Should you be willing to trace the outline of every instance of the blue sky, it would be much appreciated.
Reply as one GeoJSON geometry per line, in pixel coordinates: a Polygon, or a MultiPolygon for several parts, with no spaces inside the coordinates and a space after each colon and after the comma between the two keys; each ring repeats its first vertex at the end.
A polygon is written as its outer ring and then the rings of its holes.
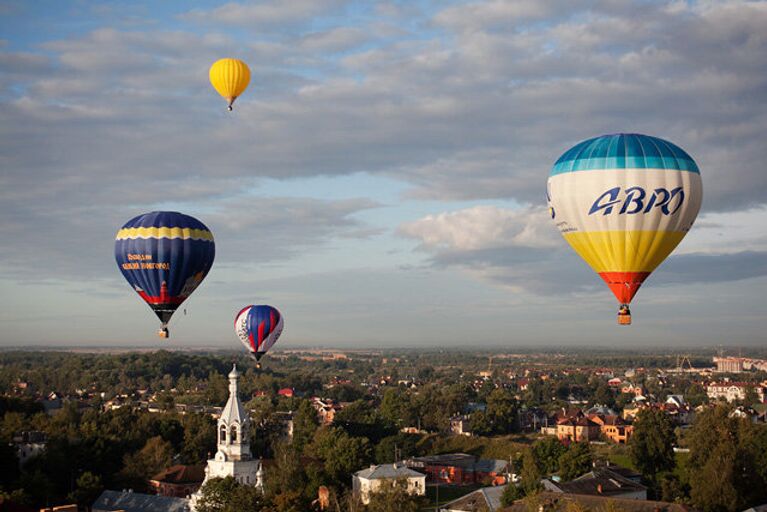
{"type": "Polygon", "coordinates": [[[280,346],[497,346],[562,345],[651,346],[746,345],[763,343],[767,308],[762,298],[767,281],[767,181],[764,130],[767,123],[767,2],[615,2],[611,1],[363,2],[293,0],[244,3],[188,2],[0,2],[0,293],[0,345],[163,345],[154,337],[156,318],[121,278],[111,255],[115,231],[130,217],[157,209],[175,209],[198,217],[214,231],[218,252],[213,271],[171,323],[171,344],[237,347],[231,319],[247,303],[269,303],[282,310],[287,324],[280,346]],[[622,131],[646,133],[672,140],[693,156],[701,168],[705,201],[695,228],[634,299],[635,324],[628,330],[614,325],[614,296],[562,240],[547,216],[544,192],[549,169],[561,153],[585,138],[622,131]],[[252,83],[230,114],[206,80],[209,64],[224,56],[240,57],[251,66],[252,83]]]}

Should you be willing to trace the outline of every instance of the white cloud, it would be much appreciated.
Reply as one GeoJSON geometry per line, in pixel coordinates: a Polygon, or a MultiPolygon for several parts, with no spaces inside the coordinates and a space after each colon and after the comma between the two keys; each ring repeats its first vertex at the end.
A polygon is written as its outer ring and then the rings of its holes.
{"type": "Polygon", "coordinates": [[[247,3],[231,2],[210,10],[200,9],[195,9],[183,15],[182,18],[201,22],[218,22],[230,24],[252,26],[279,25],[305,21],[309,21],[312,17],[326,13],[343,5],[344,1],[334,0],[292,0],[288,1],[274,0],[268,0],[260,3],[247,3]]]}
{"type": "Polygon", "coordinates": [[[544,208],[530,207],[514,210],[500,208],[493,206],[476,206],[471,208],[427,216],[418,220],[401,225],[399,231],[403,235],[420,240],[422,247],[431,250],[471,251],[504,247],[519,246],[533,248],[553,247],[557,242],[557,235],[544,208]]]}

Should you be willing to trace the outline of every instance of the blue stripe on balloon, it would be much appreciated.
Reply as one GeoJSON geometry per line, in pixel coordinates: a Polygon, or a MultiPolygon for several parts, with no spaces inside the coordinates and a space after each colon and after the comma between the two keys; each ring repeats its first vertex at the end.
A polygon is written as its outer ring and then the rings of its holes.
{"type": "Polygon", "coordinates": [[[613,134],[594,138],[581,142],[564,153],[557,161],[551,171],[550,175],[587,170],[622,169],[626,168],[675,170],[687,171],[699,174],[699,168],[690,155],[680,148],[672,143],[656,137],[638,134],[613,134]]]}

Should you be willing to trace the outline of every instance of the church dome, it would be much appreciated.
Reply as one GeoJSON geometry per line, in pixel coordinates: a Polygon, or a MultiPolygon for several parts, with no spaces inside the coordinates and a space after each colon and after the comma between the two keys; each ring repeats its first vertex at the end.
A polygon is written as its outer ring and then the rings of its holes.
{"type": "Polygon", "coordinates": [[[240,374],[237,369],[235,364],[233,367],[232,371],[229,373],[228,378],[230,379],[234,379],[239,378],[240,374]]]}

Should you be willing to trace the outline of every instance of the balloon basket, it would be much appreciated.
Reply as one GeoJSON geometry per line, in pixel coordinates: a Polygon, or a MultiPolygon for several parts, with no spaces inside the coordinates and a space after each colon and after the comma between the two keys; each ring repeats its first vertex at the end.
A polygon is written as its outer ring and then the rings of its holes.
{"type": "Polygon", "coordinates": [[[618,324],[621,325],[631,325],[632,322],[630,314],[627,314],[623,315],[619,315],[618,318],[618,324]]]}

